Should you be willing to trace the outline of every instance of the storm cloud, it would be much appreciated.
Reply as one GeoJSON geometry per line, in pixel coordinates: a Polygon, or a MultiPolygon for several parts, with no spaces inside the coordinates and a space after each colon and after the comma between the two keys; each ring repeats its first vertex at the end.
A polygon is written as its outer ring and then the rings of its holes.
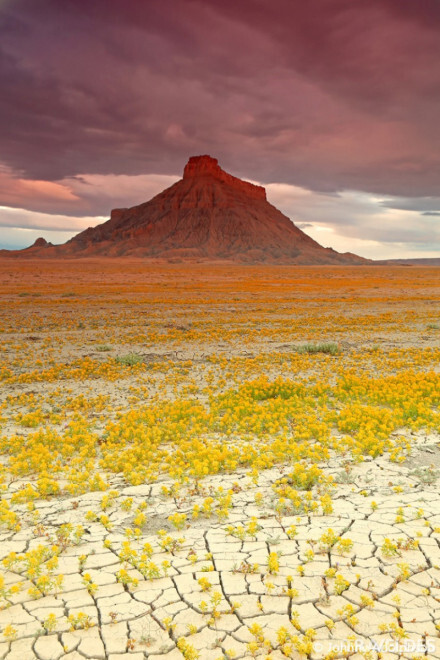
{"type": "MultiPolygon", "coordinates": [[[[319,195],[364,194],[386,208],[403,211],[402,242],[420,232],[420,243],[432,233],[421,220],[440,209],[432,200],[440,196],[440,6],[437,0],[373,0],[355,3],[350,0],[266,1],[169,0],[165,2],[120,0],[5,0],[0,8],[0,205],[64,216],[108,216],[111,206],[125,206],[144,201],[159,191],[154,182],[166,187],[180,175],[189,156],[206,153],[218,158],[224,170],[265,184],[283,184],[319,195]]],[[[337,223],[330,205],[320,218],[306,218],[298,221],[325,224],[345,232],[347,239],[359,229],[359,217],[353,217],[352,225],[337,223]]],[[[372,203],[370,213],[361,214],[365,228],[377,229],[378,241],[386,230],[374,221],[379,212],[372,203]]]]}

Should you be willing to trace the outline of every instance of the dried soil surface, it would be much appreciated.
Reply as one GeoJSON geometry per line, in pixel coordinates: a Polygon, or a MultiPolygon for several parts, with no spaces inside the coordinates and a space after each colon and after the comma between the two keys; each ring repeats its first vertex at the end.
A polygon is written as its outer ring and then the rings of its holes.
{"type": "MultiPolygon", "coordinates": [[[[332,508],[280,505],[280,484],[292,485],[293,458],[256,470],[251,465],[178,482],[166,471],[133,486],[124,473],[100,470],[108,489],[69,493],[65,471],[59,476],[60,492],[17,502],[13,496],[39,480],[39,468],[23,473],[11,468],[17,441],[26,447],[32,434],[49,429],[61,435],[81,417],[99,440],[98,453],[105,450],[106,425],[139,408],[184,398],[209,405],[210,398],[264,376],[270,381],[280,378],[310,386],[319,379],[332,389],[347,373],[387,387],[391,377],[407,374],[411,384],[418,374],[431,374],[434,385],[440,368],[440,272],[437,268],[335,267],[241,267],[200,264],[189,266],[102,259],[79,262],[0,262],[1,455],[3,488],[0,533],[0,559],[4,560],[0,588],[0,659],[27,660],[148,658],[152,660],[258,658],[372,658],[440,658],[440,425],[420,423],[423,415],[436,415],[436,406],[411,412],[408,423],[389,432],[403,447],[403,462],[391,460],[391,452],[357,456],[352,446],[339,450],[350,432],[334,426],[327,456],[319,458],[319,442],[311,438],[318,455],[301,463],[322,470],[323,480],[297,492],[303,504],[329,494],[332,508]],[[298,346],[337,343],[337,354],[300,354],[298,346]],[[53,567],[48,566],[50,552],[32,568],[32,551],[55,546],[53,567]],[[37,582],[39,575],[49,575],[46,588],[37,582]],[[9,509],[18,517],[18,524],[7,517],[9,509]],[[70,526],[66,538],[61,535],[62,524],[70,526]],[[228,505],[220,502],[230,492],[228,505]],[[134,521],[144,511],[147,519],[134,521]],[[180,524],[175,514],[185,514],[180,524]]],[[[375,410],[397,405],[378,401],[375,410]]]]}

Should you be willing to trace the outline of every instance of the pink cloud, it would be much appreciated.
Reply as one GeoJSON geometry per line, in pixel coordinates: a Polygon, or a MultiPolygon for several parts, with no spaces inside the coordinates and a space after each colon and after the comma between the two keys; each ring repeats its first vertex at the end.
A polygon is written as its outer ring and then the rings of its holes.
{"type": "Polygon", "coordinates": [[[319,190],[338,190],[349,187],[392,194],[435,194],[440,174],[440,136],[438,128],[440,93],[439,3],[423,0],[416,7],[407,0],[373,0],[368,3],[355,3],[350,0],[312,0],[303,3],[280,0],[271,3],[225,0],[220,3],[174,0],[164,3],[106,0],[67,2],[22,0],[19,11],[12,2],[0,8],[1,55],[0,135],[3,161],[33,179],[58,181],[81,173],[138,175],[154,173],[176,174],[190,155],[209,152],[238,174],[266,181],[282,181],[319,190]]]}

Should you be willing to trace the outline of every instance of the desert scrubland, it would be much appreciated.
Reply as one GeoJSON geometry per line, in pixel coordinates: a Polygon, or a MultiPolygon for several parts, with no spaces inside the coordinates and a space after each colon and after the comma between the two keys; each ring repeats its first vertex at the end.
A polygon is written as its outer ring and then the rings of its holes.
{"type": "Polygon", "coordinates": [[[150,264],[140,261],[104,260],[0,262],[0,436],[0,658],[54,660],[61,658],[205,659],[260,658],[440,658],[440,269],[412,267],[269,267],[196,264],[150,264]]]}

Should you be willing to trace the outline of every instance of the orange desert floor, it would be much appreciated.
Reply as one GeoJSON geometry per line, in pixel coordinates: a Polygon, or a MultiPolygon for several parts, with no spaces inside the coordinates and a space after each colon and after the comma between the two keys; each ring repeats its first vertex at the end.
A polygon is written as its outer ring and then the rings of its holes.
{"type": "Polygon", "coordinates": [[[194,660],[338,658],[440,658],[440,269],[416,267],[272,267],[195,264],[149,264],[139,260],[19,261],[0,260],[0,659],[110,659],[194,660]]]}

